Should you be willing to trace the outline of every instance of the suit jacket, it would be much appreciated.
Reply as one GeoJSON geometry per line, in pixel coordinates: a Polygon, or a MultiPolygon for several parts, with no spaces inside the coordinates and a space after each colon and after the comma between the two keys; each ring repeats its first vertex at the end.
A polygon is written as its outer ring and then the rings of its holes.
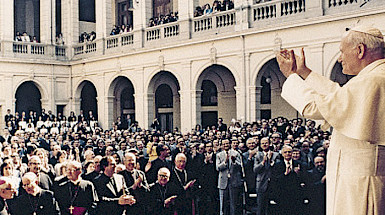
{"type": "Polygon", "coordinates": [[[95,179],[94,183],[98,196],[99,200],[97,208],[97,214],[106,215],[106,214],[113,215],[120,215],[124,212],[125,208],[124,206],[118,204],[119,197],[125,194],[128,196],[129,192],[124,179],[122,175],[114,174],[111,178],[103,173],[95,179]],[[115,186],[112,184],[115,183],[115,186]]]}
{"type": "Polygon", "coordinates": [[[273,152],[271,159],[268,159],[263,166],[262,162],[264,158],[264,153],[260,150],[256,155],[254,159],[254,165],[253,170],[256,175],[256,192],[258,193],[262,193],[267,191],[269,182],[270,181],[273,168],[274,164],[278,161],[279,155],[277,152],[273,152]]]}
{"type": "Polygon", "coordinates": [[[292,210],[293,214],[299,213],[293,206],[302,206],[301,199],[303,195],[303,191],[300,184],[304,181],[304,177],[303,173],[304,169],[299,161],[292,160],[292,169],[289,174],[285,175],[286,169],[286,165],[284,161],[279,160],[275,164],[273,169],[271,182],[272,190],[272,198],[281,205],[283,210],[292,210]],[[300,166],[300,171],[298,174],[294,172],[294,168],[300,166]]]}
{"type": "Polygon", "coordinates": [[[34,197],[31,195],[26,193],[17,197],[13,202],[7,205],[9,205],[10,213],[13,215],[32,215],[35,211],[37,215],[60,215],[60,212],[57,201],[55,200],[53,192],[46,190],[41,190],[41,194],[34,197]],[[37,203],[33,203],[33,201],[35,202],[37,203]]]}
{"type": "Polygon", "coordinates": [[[231,149],[227,152],[231,154],[228,162],[226,162],[227,155],[225,150],[216,154],[216,168],[218,172],[219,170],[218,183],[218,188],[221,189],[226,189],[227,186],[238,187],[242,186],[241,167],[241,155],[236,151],[232,149],[231,149]],[[235,162],[232,162],[231,157],[231,156],[235,156],[236,158],[235,162]]]}

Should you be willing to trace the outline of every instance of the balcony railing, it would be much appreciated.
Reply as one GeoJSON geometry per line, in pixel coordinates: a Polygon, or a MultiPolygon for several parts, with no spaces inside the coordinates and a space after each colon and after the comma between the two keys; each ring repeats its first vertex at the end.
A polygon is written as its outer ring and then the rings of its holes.
{"type": "Polygon", "coordinates": [[[221,28],[233,27],[236,23],[236,14],[235,10],[229,10],[231,11],[220,12],[214,13],[207,15],[200,16],[193,19],[193,29],[192,29],[194,33],[199,33],[212,31],[217,32],[221,28]]]}
{"type": "Polygon", "coordinates": [[[62,60],[66,59],[67,55],[67,47],[65,46],[59,46],[55,45],[38,43],[24,42],[15,42],[3,41],[1,46],[5,49],[2,50],[3,56],[7,56],[7,52],[8,48],[12,47],[12,50],[13,56],[17,57],[26,58],[39,58],[57,60],[62,60]]]}
{"type": "Polygon", "coordinates": [[[317,8],[317,4],[312,4],[312,0],[274,0],[263,3],[255,4],[244,8],[236,7],[235,9],[192,18],[191,20],[178,21],[135,31],[99,39],[91,42],[76,44],[71,47],[39,43],[29,43],[9,41],[0,41],[0,51],[2,57],[10,57],[34,59],[34,58],[43,59],[62,60],[81,59],[96,56],[120,53],[128,53],[141,48],[148,48],[164,46],[166,44],[174,44],[191,39],[197,40],[201,39],[205,39],[208,34],[213,36],[236,31],[242,31],[244,27],[243,23],[249,23],[248,27],[257,29],[283,26],[287,23],[299,23],[308,18],[316,17],[320,19],[322,15],[330,15],[351,14],[358,13],[360,8],[372,8],[375,12],[377,9],[384,10],[385,6],[380,1],[370,0],[322,0],[322,4],[317,8]],[[241,23],[242,27],[236,28],[241,23]]]}
{"type": "Polygon", "coordinates": [[[165,39],[173,38],[173,39],[179,36],[179,28],[180,30],[179,23],[177,22],[171,22],[173,23],[169,23],[157,26],[147,28],[145,31],[145,41],[146,43],[150,43],[153,41],[165,39]]]}
{"type": "Polygon", "coordinates": [[[278,0],[264,3],[256,4],[251,7],[251,11],[250,16],[251,14],[250,22],[252,27],[261,26],[265,26],[268,22],[272,23],[273,22],[279,23],[277,20],[283,21],[286,20],[288,21],[293,19],[306,13],[306,7],[305,0],[278,0]]]}

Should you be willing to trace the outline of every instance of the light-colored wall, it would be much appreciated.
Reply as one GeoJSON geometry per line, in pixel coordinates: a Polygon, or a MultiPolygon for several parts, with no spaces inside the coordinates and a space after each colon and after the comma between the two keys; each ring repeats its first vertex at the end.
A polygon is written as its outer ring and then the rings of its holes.
{"type": "MultiPolygon", "coordinates": [[[[289,24],[281,28],[250,29],[243,32],[229,32],[191,40],[187,39],[177,44],[170,45],[164,44],[160,41],[152,47],[140,48],[127,52],[106,54],[86,57],[80,60],[63,62],[45,60],[11,59],[0,58],[0,104],[3,116],[7,108],[14,110],[14,97],[18,86],[25,81],[35,81],[42,94],[42,106],[48,110],[55,112],[56,105],[66,105],[65,114],[72,110],[79,114],[80,102],[81,83],[86,80],[92,82],[96,88],[97,94],[99,120],[104,128],[108,128],[114,119],[113,108],[114,98],[107,92],[111,84],[116,77],[121,76],[127,77],[133,84],[135,93],[136,118],[143,127],[148,127],[154,116],[154,110],[148,108],[153,101],[148,94],[154,93],[149,88],[153,79],[160,71],[168,71],[175,77],[179,86],[179,102],[174,105],[174,109],[180,109],[180,113],[174,113],[174,126],[178,126],[183,131],[191,129],[198,121],[200,109],[196,94],[200,89],[197,83],[205,69],[215,64],[223,66],[229,70],[233,79],[224,81],[223,91],[219,91],[218,106],[218,116],[223,118],[228,125],[232,118],[254,121],[259,117],[257,111],[261,108],[256,95],[258,75],[262,67],[274,57],[273,50],[275,46],[274,42],[276,38],[282,38],[282,47],[294,49],[298,52],[301,47],[305,47],[307,65],[315,71],[328,77],[338,57],[340,38],[346,27],[354,25],[359,19],[361,24],[374,24],[385,32],[384,13],[380,14],[366,14],[360,17],[331,18],[326,22],[308,21],[304,24],[289,24]]],[[[273,88],[271,109],[272,117],[283,116],[290,118],[297,117],[297,112],[286,103],[280,96],[280,84],[277,88],[273,88]]],[[[95,29],[95,24],[89,25],[81,22],[78,30],[90,32],[95,29]]],[[[67,26],[62,27],[68,30],[77,25],[70,17],[63,15],[66,19],[67,26]]]]}

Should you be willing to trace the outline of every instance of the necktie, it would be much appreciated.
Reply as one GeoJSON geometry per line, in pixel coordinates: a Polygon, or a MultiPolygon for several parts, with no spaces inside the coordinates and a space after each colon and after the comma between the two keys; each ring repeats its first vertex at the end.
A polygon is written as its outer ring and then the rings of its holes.
{"type": "Polygon", "coordinates": [[[291,172],[291,168],[290,163],[288,163],[286,169],[285,175],[287,175],[291,172]]]}

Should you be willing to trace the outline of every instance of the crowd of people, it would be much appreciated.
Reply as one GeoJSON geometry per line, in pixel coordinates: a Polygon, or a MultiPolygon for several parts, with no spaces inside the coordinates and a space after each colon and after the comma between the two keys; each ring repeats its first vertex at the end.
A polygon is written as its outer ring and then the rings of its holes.
{"type": "Polygon", "coordinates": [[[23,32],[22,35],[19,31],[15,33],[17,34],[16,35],[14,40],[18,42],[28,42],[39,43],[39,41],[38,41],[36,36],[31,36],[26,33],[28,32],[23,32]]]}
{"type": "Polygon", "coordinates": [[[12,114],[8,109],[5,119],[7,125],[0,139],[1,144],[0,189],[0,215],[4,210],[11,214],[124,214],[199,214],[203,215],[218,214],[241,214],[244,210],[251,214],[324,214],[325,188],[325,157],[329,144],[330,132],[324,132],[317,128],[315,122],[310,120],[296,119],[289,120],[282,117],[250,123],[244,123],[234,120],[228,127],[220,117],[218,123],[205,129],[198,125],[189,132],[181,133],[177,129],[172,132],[161,131],[159,121],[155,120],[150,129],[141,128],[130,116],[120,117],[113,124],[111,129],[101,129],[92,111],[85,114],[81,112],[77,117],[73,112],[67,117],[61,114],[55,115],[43,109],[39,115],[32,111],[28,115],[24,112],[12,114]]]}
{"type": "Polygon", "coordinates": [[[212,5],[208,4],[202,5],[204,6],[198,6],[195,8],[194,17],[198,17],[204,15],[208,15],[217,12],[225,11],[230,10],[234,8],[234,4],[232,0],[223,0],[223,2],[222,2],[219,0],[215,0],[212,5]]]}
{"type": "Polygon", "coordinates": [[[111,31],[110,35],[113,36],[113,35],[117,35],[129,32],[131,32],[133,28],[132,29],[132,25],[126,25],[122,24],[121,26],[115,25],[114,25],[112,30],[111,31]]]}
{"type": "Polygon", "coordinates": [[[148,27],[151,27],[168,23],[175,22],[178,20],[178,12],[170,12],[170,13],[165,15],[161,15],[158,17],[154,17],[150,18],[148,25],[148,27]]]}
{"type": "Polygon", "coordinates": [[[82,43],[87,42],[91,42],[95,40],[96,38],[96,33],[97,32],[93,31],[89,33],[85,32],[83,32],[79,37],[79,42],[82,43]]]}

